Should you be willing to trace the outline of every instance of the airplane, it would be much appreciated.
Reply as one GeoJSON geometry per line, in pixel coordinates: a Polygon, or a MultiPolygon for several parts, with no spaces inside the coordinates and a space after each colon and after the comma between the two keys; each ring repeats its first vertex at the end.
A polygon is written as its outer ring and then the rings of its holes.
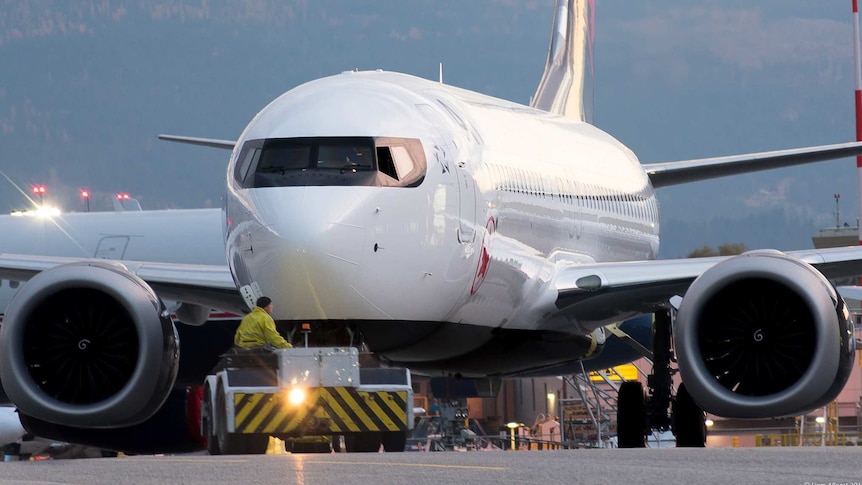
{"type": "Polygon", "coordinates": [[[42,459],[47,458],[58,459],[104,457],[117,456],[117,453],[107,450],[101,450],[69,443],[59,442],[33,435],[22,426],[19,416],[15,408],[10,406],[0,406],[0,459],[7,462],[14,461],[25,461],[31,458],[42,459]]]}
{"type": "Polygon", "coordinates": [[[0,459],[7,462],[14,461],[25,461],[31,458],[42,459],[46,458],[59,459],[106,457],[114,457],[118,454],[110,450],[102,450],[74,444],[45,439],[28,432],[22,425],[15,407],[7,406],[0,406],[0,459]]]}
{"type": "MultiPolygon", "coordinates": [[[[176,379],[185,350],[207,344],[180,337],[164,301],[180,302],[200,324],[213,308],[240,315],[262,294],[278,302],[272,316],[288,330],[311,322],[315,344],[362,346],[388,365],[405,366],[421,374],[469,379],[491,388],[503,377],[560,374],[600,356],[609,334],[625,338],[624,322],[652,320],[653,383],[647,396],[639,382],[624,383],[619,392],[619,445],[641,448],[650,429],[674,429],[679,446],[705,446],[704,411],[727,417],[753,418],[796,415],[825,404],[839,394],[852,368],[855,352],[852,323],[843,300],[826,278],[862,274],[860,248],[791,251],[755,250],[734,257],[658,260],[659,212],[654,189],[714,178],[862,154],[859,142],[675,162],[642,164],[628,147],[592,125],[592,0],[558,0],[546,69],[529,107],[433,81],[387,71],[350,71],[305,83],[286,92],[259,111],[236,140],[160,135],[161,139],[230,150],[221,219],[224,265],[47,256],[28,251],[0,253],[0,278],[25,282],[7,306],[0,334],[0,381],[27,429],[37,435],[120,450],[135,446],[137,433],[175,431],[195,422],[188,393],[177,392],[176,379]],[[676,392],[670,387],[674,360],[684,383],[676,392]]],[[[146,438],[148,449],[177,450],[177,432],[146,438]]]]}
{"type": "MultiPolygon", "coordinates": [[[[135,201],[136,210],[127,210],[121,205],[111,212],[66,213],[48,215],[35,211],[27,215],[0,215],[0,232],[7,235],[3,243],[4,251],[74,258],[91,258],[103,260],[145,261],[163,263],[187,262],[218,271],[225,266],[224,247],[222,241],[222,216],[221,209],[141,210],[135,201]]],[[[177,336],[184,342],[170,401],[184,414],[193,395],[188,388],[200,385],[202,377],[217,363],[220,354],[230,348],[239,319],[238,314],[207,310],[199,306],[169,301],[165,303],[176,323],[177,336]]],[[[156,453],[169,449],[175,451],[193,451],[202,447],[193,430],[190,434],[184,424],[153,433],[147,432],[153,427],[145,425],[130,428],[136,437],[132,445],[116,446],[114,439],[76,440],[74,433],[66,433],[67,441],[78,443],[94,443],[104,449],[142,453],[156,453]],[[164,448],[167,440],[173,448],[164,448]]],[[[0,310],[5,309],[22,284],[18,279],[0,280],[0,310]]],[[[0,392],[0,402],[10,402],[4,393],[0,392]]],[[[0,311],[0,325],[5,315],[0,311]]]]}
{"type": "MultiPolygon", "coordinates": [[[[14,215],[0,215],[0,233],[9,235],[4,242],[3,249],[12,253],[32,253],[46,256],[168,263],[183,262],[215,266],[226,266],[224,248],[221,241],[222,214],[220,209],[203,209],[128,211],[118,205],[113,212],[67,213],[60,215],[35,211],[28,216],[14,215]]],[[[179,339],[183,343],[173,392],[177,405],[187,406],[195,395],[187,389],[199,386],[202,376],[215,366],[220,355],[233,345],[233,334],[239,322],[238,315],[221,312],[201,312],[202,307],[167,301],[166,306],[173,314],[179,339]]],[[[599,357],[590,360],[584,367],[585,371],[608,368],[638,357],[637,352],[614,336],[609,336],[599,357]]],[[[637,319],[621,324],[621,328],[643,345],[649,345],[650,320],[637,319]]],[[[142,453],[163,451],[164,439],[160,437],[155,444],[140,434],[140,428],[134,428],[134,447],[124,446],[124,451],[142,453]]],[[[191,451],[200,447],[200,442],[190,438],[185,426],[177,426],[174,433],[162,433],[171,437],[175,451],[191,451]]],[[[22,284],[16,280],[0,280],[0,310],[6,307],[22,284]]],[[[7,428],[23,431],[16,415],[7,428]]],[[[0,387],[0,401],[9,401],[0,387]]],[[[112,442],[95,441],[110,446],[112,442]]],[[[4,314],[0,312],[0,325],[4,314]]],[[[0,420],[0,430],[5,424],[0,420]]]]}
{"type": "Polygon", "coordinates": [[[9,406],[0,406],[0,449],[4,461],[16,461],[20,459],[26,459],[31,456],[53,451],[60,448],[60,444],[38,438],[27,432],[23,427],[14,408],[9,406]]]}

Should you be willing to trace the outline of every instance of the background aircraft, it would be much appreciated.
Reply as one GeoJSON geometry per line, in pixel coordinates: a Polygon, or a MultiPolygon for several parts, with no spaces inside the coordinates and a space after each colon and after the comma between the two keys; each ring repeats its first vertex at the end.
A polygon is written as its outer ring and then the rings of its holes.
{"type": "MultiPolygon", "coordinates": [[[[61,257],[172,263],[191,260],[197,264],[224,267],[224,250],[221,233],[222,219],[218,208],[168,211],[126,211],[79,213],[66,213],[50,217],[0,215],[0,232],[8,235],[3,242],[3,251],[61,257]]],[[[85,438],[78,438],[74,431],[60,433],[66,441],[92,444],[99,448],[145,453],[153,453],[167,450],[186,451],[199,449],[201,445],[192,424],[186,423],[187,408],[195,395],[189,393],[189,386],[199,386],[202,378],[216,363],[219,355],[231,346],[238,319],[235,315],[209,311],[200,307],[168,302],[168,308],[177,318],[176,331],[184,346],[178,362],[178,371],[171,398],[172,409],[165,408],[162,414],[175,415],[170,418],[157,418],[159,426],[153,428],[153,422],[115,432],[96,432],[85,438]]],[[[0,281],[0,308],[5,309],[11,299],[23,284],[10,275],[0,281]]]]}
{"type": "MultiPolygon", "coordinates": [[[[411,76],[382,72],[348,72],[304,84],[276,99],[253,119],[238,140],[186,139],[181,141],[230,149],[224,223],[228,267],[128,261],[122,266],[101,261],[8,255],[0,263],[0,276],[28,281],[10,303],[0,336],[0,370],[7,395],[23,412],[25,425],[42,435],[118,445],[135,427],[178,429],[189,398],[172,393],[179,368],[177,332],[162,301],[180,301],[192,308],[239,311],[264,292],[280,302],[275,317],[290,324],[310,321],[319,327],[318,343],[363,344],[387,361],[431,374],[450,373],[479,378],[551,371],[600,354],[608,326],[655,311],[659,333],[670,332],[667,299],[685,293],[673,336],[683,376],[692,398],[680,390],[672,412],[677,424],[690,429],[703,425],[699,405],[718,415],[752,417],[793,414],[828,402],[845,382],[855,349],[843,302],[822,275],[858,274],[859,251],[851,249],[798,253],[754,252],[732,259],[651,261],[658,253],[658,208],[652,188],[856,154],[862,151],[857,143],[713,159],[642,165],[628,148],[590,124],[591,2],[560,2],[546,72],[531,108],[411,76]],[[107,376],[93,383],[88,376],[93,369],[107,376]],[[66,358],[82,366],[57,366],[66,358]]],[[[642,389],[630,387],[621,396],[620,443],[636,447],[647,416],[642,389]]],[[[647,401],[650,416],[665,414],[650,426],[666,426],[671,389],[661,389],[659,399],[647,401]]],[[[668,339],[653,349],[668,361],[668,339]]],[[[683,441],[703,445],[702,434],[692,433],[683,441]]],[[[656,374],[667,379],[670,370],[659,367],[656,374]]]]}
{"type": "Polygon", "coordinates": [[[37,438],[27,432],[21,424],[16,411],[14,407],[6,406],[0,406],[0,447],[2,447],[2,452],[5,460],[16,460],[20,458],[25,458],[43,453],[49,450],[54,446],[59,449],[62,444],[37,438]]]}

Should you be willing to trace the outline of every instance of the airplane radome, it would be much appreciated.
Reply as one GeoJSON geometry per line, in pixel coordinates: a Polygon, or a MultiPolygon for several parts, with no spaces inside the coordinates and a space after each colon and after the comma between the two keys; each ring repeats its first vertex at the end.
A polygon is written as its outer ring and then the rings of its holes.
{"type": "Polygon", "coordinates": [[[643,447],[645,433],[675,424],[679,446],[704,446],[703,411],[727,417],[758,418],[799,414],[830,402],[844,386],[854,361],[855,343],[845,304],[827,278],[860,274],[862,254],[858,248],[793,252],[755,251],[728,258],[657,260],[660,218],[654,190],[670,185],[861,154],[862,142],[715,158],[643,165],[629,148],[591,124],[591,0],[559,0],[547,67],[530,107],[408,75],[381,71],[345,72],[297,86],[263,108],[235,141],[162,135],[164,139],[230,150],[222,225],[225,261],[212,264],[154,259],[118,262],[37,254],[0,255],[0,278],[27,281],[8,305],[0,336],[0,377],[10,401],[21,410],[23,424],[39,436],[125,451],[194,449],[195,440],[178,441],[175,423],[200,396],[186,393],[187,382],[200,381],[225,347],[225,340],[205,337],[219,322],[204,322],[211,308],[241,314],[262,294],[275,300],[274,315],[285,335],[297,336],[298,325],[311,322],[313,345],[364,346],[387,364],[432,376],[457,375],[489,384],[507,376],[558,375],[598,361],[622,363],[638,357],[621,349],[602,355],[607,342],[634,322],[654,321],[654,388],[648,400],[639,382],[624,383],[619,396],[619,445],[643,447]],[[182,303],[187,320],[199,327],[171,320],[164,301],[182,303]],[[676,359],[684,386],[672,390],[670,362],[676,359]],[[673,323],[669,300],[684,297],[673,323]],[[187,349],[198,357],[180,361],[187,349]]]}

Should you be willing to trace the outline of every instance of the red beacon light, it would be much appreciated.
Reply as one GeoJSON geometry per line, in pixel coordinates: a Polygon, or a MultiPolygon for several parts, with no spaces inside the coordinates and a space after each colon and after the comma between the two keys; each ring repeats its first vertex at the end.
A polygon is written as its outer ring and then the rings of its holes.
{"type": "Polygon", "coordinates": [[[90,213],[90,196],[91,196],[90,192],[86,189],[81,189],[80,192],[80,197],[84,200],[86,201],[86,211],[90,213]]]}
{"type": "Polygon", "coordinates": [[[130,199],[130,197],[128,193],[117,193],[116,196],[118,200],[126,200],[130,199]]]}
{"type": "Polygon", "coordinates": [[[39,196],[40,204],[40,206],[45,204],[44,203],[44,196],[46,192],[46,187],[43,185],[34,185],[36,186],[32,186],[32,191],[34,194],[39,196]]]}

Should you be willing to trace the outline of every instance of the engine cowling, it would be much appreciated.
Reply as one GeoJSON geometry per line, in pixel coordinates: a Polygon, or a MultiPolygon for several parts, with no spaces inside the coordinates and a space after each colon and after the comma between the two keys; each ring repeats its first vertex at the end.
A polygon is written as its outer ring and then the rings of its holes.
{"type": "Polygon", "coordinates": [[[849,377],[855,354],[853,327],[843,300],[824,276],[810,265],[777,251],[765,250],[745,253],[715,265],[694,281],[683,299],[674,325],[674,339],[681,376],[690,394],[705,411],[724,417],[759,418],[798,415],[824,405],[837,397],[849,377]]]}
{"type": "Polygon", "coordinates": [[[128,426],[143,422],[154,414],[165,401],[175,381],[179,363],[178,336],[165,306],[148,285],[121,265],[106,261],[72,263],[49,269],[38,274],[19,290],[8,306],[0,333],[0,378],[9,399],[25,414],[54,424],[84,428],[108,428],[128,426]]]}

